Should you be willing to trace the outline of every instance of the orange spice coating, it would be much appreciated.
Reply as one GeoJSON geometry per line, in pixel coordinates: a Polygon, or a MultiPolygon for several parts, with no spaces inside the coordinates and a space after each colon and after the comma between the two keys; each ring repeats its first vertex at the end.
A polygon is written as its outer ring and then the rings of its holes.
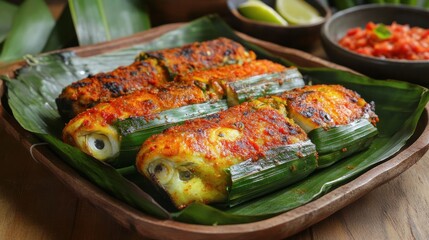
{"type": "Polygon", "coordinates": [[[216,166],[220,171],[233,164],[249,159],[257,159],[264,155],[264,152],[275,147],[296,143],[307,139],[306,133],[297,125],[285,116],[284,112],[273,107],[270,102],[274,98],[266,98],[261,101],[256,100],[232,107],[227,110],[218,113],[205,118],[188,121],[181,125],[172,127],[160,134],[152,136],[143,145],[138,157],[137,166],[141,165],[153,155],[161,155],[166,157],[183,154],[200,155],[204,156],[208,164],[216,166]]]}
{"type": "Polygon", "coordinates": [[[286,92],[281,96],[287,100],[287,106],[289,117],[293,118],[302,127],[308,131],[314,128],[323,127],[330,127],[348,124],[358,119],[367,118],[375,125],[378,121],[378,117],[374,112],[374,106],[368,103],[357,93],[340,85],[314,85],[312,86],[306,86],[301,88],[286,92]]]}
{"type": "Polygon", "coordinates": [[[167,72],[157,64],[157,60],[153,59],[148,59],[144,61],[135,62],[127,67],[122,66],[110,72],[93,75],[73,83],[65,88],[56,100],[60,115],[65,119],[69,119],[81,112],[101,102],[105,102],[111,99],[131,93],[138,90],[160,86],[166,83],[168,78],[167,72]]]}
{"type": "Polygon", "coordinates": [[[194,43],[180,47],[175,48],[158,50],[141,54],[134,63],[128,66],[122,66],[110,72],[96,74],[73,83],[65,88],[56,100],[59,112],[63,119],[68,120],[87,109],[94,106],[99,103],[143,89],[147,89],[161,86],[167,82],[172,80],[176,75],[189,73],[193,71],[213,68],[230,64],[240,64],[254,60],[256,57],[252,51],[248,51],[240,44],[225,38],[220,38],[209,41],[194,43]]]}
{"type": "Polygon", "coordinates": [[[210,85],[214,91],[218,94],[223,95],[225,94],[225,83],[232,82],[253,76],[284,71],[286,70],[286,67],[280,64],[267,60],[253,60],[255,61],[248,62],[241,65],[236,64],[234,65],[228,65],[212,69],[196,71],[189,74],[184,75],[180,75],[175,78],[175,81],[179,82],[183,82],[196,81],[205,84],[210,85]]]}
{"type": "Polygon", "coordinates": [[[144,117],[149,120],[157,116],[158,113],[164,110],[175,108],[186,105],[205,102],[209,100],[200,88],[192,84],[177,84],[172,82],[167,84],[163,87],[155,89],[137,91],[132,94],[113,99],[105,103],[101,103],[90,109],[81,113],[70,121],[63,130],[63,141],[72,145],[76,145],[75,142],[76,137],[80,134],[98,130],[102,128],[113,124],[115,121],[131,117],[144,117]]]}
{"type": "Polygon", "coordinates": [[[242,45],[230,39],[221,37],[213,40],[201,42],[195,42],[181,47],[166,49],[144,53],[137,57],[138,60],[144,60],[148,58],[154,58],[159,60],[161,65],[165,67],[169,72],[171,77],[175,77],[177,75],[199,70],[209,69],[226,65],[235,64],[242,64],[256,59],[255,52],[246,50],[242,45]]]}

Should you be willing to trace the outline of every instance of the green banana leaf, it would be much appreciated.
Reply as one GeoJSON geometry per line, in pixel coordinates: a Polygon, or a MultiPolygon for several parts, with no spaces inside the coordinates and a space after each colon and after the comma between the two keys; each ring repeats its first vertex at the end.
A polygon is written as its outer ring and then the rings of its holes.
{"type": "Polygon", "coordinates": [[[91,1],[85,0],[68,0],[69,5],[75,28],[80,45],[87,45],[112,40],[121,37],[128,36],[137,32],[146,30],[150,27],[150,23],[148,11],[145,1],[137,0],[124,0],[120,1],[116,0],[95,0],[91,1]]]}
{"type": "Polygon", "coordinates": [[[78,45],[77,40],[77,35],[74,27],[69,5],[67,5],[62,12],[60,16],[56,22],[55,26],[51,32],[47,41],[43,49],[43,52],[46,52],[60,49],[68,47],[76,46],[78,45]]]}
{"type": "Polygon", "coordinates": [[[20,6],[13,19],[12,27],[4,43],[2,51],[0,55],[0,61],[8,61],[17,59],[27,54],[33,54],[41,52],[41,51],[45,45],[50,33],[54,26],[55,22],[49,8],[43,0],[26,0],[20,6]]]}
{"type": "Polygon", "coordinates": [[[148,43],[136,45],[109,53],[84,58],[76,56],[71,52],[28,58],[29,66],[20,70],[15,80],[5,77],[8,89],[9,105],[17,121],[26,129],[48,142],[52,148],[62,159],[79,172],[107,192],[142,211],[161,218],[171,218],[179,221],[200,224],[229,224],[251,222],[271,217],[307,203],[325,194],[335,188],[355,178],[372,167],[384,161],[399,151],[413,134],[421,114],[429,100],[429,90],[417,85],[396,81],[380,81],[338,70],[323,68],[299,68],[303,75],[312,83],[322,83],[341,84],[348,88],[358,91],[365,99],[376,103],[376,111],[380,118],[378,126],[379,134],[368,150],[349,157],[331,166],[316,172],[303,181],[262,197],[231,208],[221,208],[200,204],[193,204],[180,211],[175,211],[156,194],[133,168],[115,170],[111,167],[100,163],[74,148],[62,143],[59,137],[64,124],[57,113],[54,101],[64,86],[91,73],[112,70],[118,66],[130,64],[139,51],[173,47],[196,41],[201,41],[223,36],[237,41],[256,52],[259,58],[269,59],[288,65],[292,64],[288,61],[275,56],[241,39],[217,16],[207,16],[190,23],[181,28],[167,33],[148,43]]]}
{"type": "Polygon", "coordinates": [[[11,28],[13,18],[16,12],[18,7],[14,5],[3,0],[4,1],[0,1],[0,15],[2,19],[0,22],[0,43],[2,43],[6,37],[11,28]]]}

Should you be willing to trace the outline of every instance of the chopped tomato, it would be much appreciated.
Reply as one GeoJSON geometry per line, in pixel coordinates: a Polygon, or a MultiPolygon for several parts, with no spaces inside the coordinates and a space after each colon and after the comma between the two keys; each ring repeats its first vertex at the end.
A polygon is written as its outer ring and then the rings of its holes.
{"type": "Polygon", "coordinates": [[[385,26],[391,34],[388,38],[380,38],[375,32],[378,25],[372,22],[369,22],[364,29],[360,28],[351,28],[346,34],[338,43],[345,48],[363,55],[382,58],[410,60],[429,60],[429,29],[425,29],[418,27],[411,27],[408,25],[402,25],[394,22],[390,25],[385,26]]]}

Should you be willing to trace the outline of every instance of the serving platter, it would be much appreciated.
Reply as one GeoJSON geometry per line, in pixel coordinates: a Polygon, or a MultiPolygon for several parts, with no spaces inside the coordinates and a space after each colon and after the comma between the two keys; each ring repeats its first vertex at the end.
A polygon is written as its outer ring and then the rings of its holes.
{"type": "MultiPolygon", "coordinates": [[[[414,134],[403,149],[392,157],[349,182],[324,195],[320,198],[302,206],[268,219],[252,223],[215,226],[207,226],[183,223],[171,220],[160,220],[135,209],[110,195],[86,179],[62,160],[47,145],[36,145],[41,141],[32,134],[24,130],[14,118],[7,104],[5,84],[0,82],[1,103],[0,114],[1,123],[9,134],[18,139],[26,148],[30,149],[34,157],[68,186],[78,195],[109,214],[122,225],[134,230],[143,236],[160,239],[243,239],[280,238],[289,236],[302,230],[323,219],[356,200],[378,186],[395,177],[417,162],[429,148],[428,105],[423,112],[414,134]]],[[[137,35],[111,42],[92,46],[67,49],[67,51],[73,51],[80,56],[91,56],[111,51],[131,45],[150,41],[165,33],[181,26],[183,24],[171,24],[155,28],[137,35]]],[[[347,69],[328,62],[303,52],[283,47],[239,34],[242,38],[263,48],[274,54],[285,58],[300,66],[309,67],[327,67],[349,71],[347,69]]],[[[0,74],[13,75],[13,71],[22,67],[26,63],[20,62],[0,70],[0,74]]]]}

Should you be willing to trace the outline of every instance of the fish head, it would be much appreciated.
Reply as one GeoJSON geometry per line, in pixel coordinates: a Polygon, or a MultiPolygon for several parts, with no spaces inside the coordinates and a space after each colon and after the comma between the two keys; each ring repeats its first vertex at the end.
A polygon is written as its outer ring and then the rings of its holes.
{"type": "Polygon", "coordinates": [[[158,187],[166,193],[174,205],[179,209],[183,208],[194,202],[207,203],[224,202],[227,196],[226,185],[227,178],[224,171],[219,171],[213,166],[204,162],[203,158],[196,156],[191,156],[187,157],[167,157],[169,158],[159,157],[143,166],[138,163],[138,169],[158,187]]]}
{"type": "Polygon", "coordinates": [[[100,161],[105,161],[114,158],[119,155],[120,145],[120,136],[117,129],[112,126],[93,123],[89,123],[83,119],[78,119],[75,121],[72,120],[64,129],[63,132],[63,141],[78,148],[82,151],[100,161]]]}

